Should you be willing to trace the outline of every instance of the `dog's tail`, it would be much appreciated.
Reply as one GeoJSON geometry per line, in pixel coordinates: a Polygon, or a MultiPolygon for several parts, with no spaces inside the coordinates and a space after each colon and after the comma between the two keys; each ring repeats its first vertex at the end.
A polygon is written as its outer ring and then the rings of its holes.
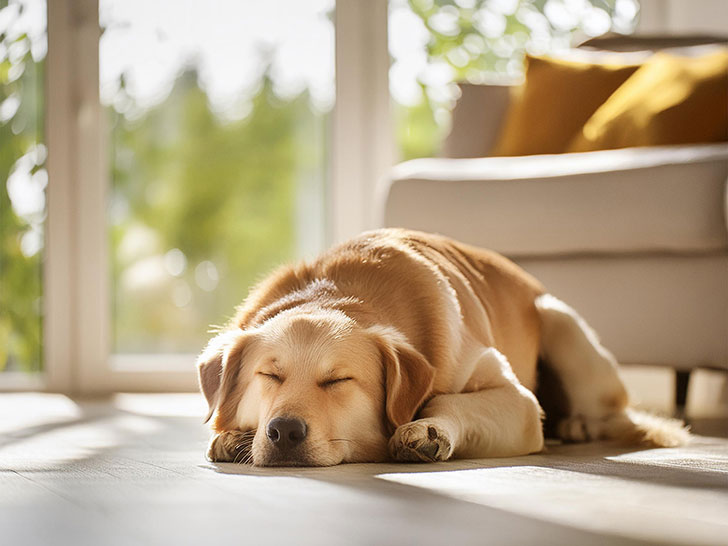
{"type": "Polygon", "coordinates": [[[603,438],[616,440],[625,445],[651,447],[676,447],[689,443],[691,436],[688,429],[682,421],[664,417],[631,408],[628,408],[622,412],[604,419],[603,438]]]}

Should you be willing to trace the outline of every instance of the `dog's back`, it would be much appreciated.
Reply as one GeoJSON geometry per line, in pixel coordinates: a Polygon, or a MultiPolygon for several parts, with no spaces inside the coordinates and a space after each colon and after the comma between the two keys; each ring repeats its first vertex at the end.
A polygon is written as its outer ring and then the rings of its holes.
{"type": "Polygon", "coordinates": [[[243,329],[257,324],[286,307],[298,304],[302,298],[336,298],[341,306],[355,299],[346,311],[363,324],[390,324],[402,332],[439,372],[436,390],[442,392],[451,391],[464,333],[482,345],[495,347],[508,358],[519,380],[529,389],[535,389],[540,330],[538,314],[533,301],[544,291],[540,283],[507,259],[495,253],[460,243],[442,236],[401,229],[383,229],[366,233],[327,252],[313,262],[284,267],[253,291],[236,318],[237,325],[243,329]],[[322,280],[330,281],[336,292],[332,293],[322,280]]]}

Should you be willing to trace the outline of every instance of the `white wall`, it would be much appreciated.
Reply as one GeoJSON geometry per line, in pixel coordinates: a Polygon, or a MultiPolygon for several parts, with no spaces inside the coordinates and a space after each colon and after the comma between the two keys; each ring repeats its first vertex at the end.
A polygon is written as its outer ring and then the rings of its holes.
{"type": "Polygon", "coordinates": [[[641,15],[638,33],[643,34],[686,34],[695,33],[728,36],[728,0],[641,0],[641,15]]]}

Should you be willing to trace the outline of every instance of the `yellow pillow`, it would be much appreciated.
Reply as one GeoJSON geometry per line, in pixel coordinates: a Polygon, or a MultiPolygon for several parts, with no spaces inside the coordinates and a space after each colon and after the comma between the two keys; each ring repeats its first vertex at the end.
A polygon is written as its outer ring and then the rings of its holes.
{"type": "Polygon", "coordinates": [[[544,57],[527,56],[525,84],[516,90],[517,95],[513,97],[500,137],[491,155],[510,156],[555,153],[564,152],[568,144],[589,118],[612,93],[638,69],[638,64],[626,65],[582,62],[544,57]]]}
{"type": "Polygon", "coordinates": [[[639,146],[716,142],[728,140],[728,50],[724,49],[699,57],[678,57],[663,53],[656,54],[633,75],[595,112],[569,146],[568,152],[577,152],[639,146]]]}

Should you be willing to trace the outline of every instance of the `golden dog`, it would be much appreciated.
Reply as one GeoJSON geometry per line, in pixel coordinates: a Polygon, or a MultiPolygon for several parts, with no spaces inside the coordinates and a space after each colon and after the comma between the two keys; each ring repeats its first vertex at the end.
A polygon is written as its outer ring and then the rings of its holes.
{"type": "Polygon", "coordinates": [[[542,404],[555,414],[548,416],[555,435],[568,442],[605,438],[660,445],[677,445],[687,440],[687,432],[677,423],[632,412],[614,359],[575,311],[546,292],[540,283],[504,257],[439,236],[398,229],[369,232],[331,250],[313,262],[280,269],[252,291],[231,323],[211,341],[198,360],[199,384],[209,404],[214,433],[207,455],[213,461],[249,462],[258,465],[332,465],[344,462],[413,461],[440,461],[455,457],[500,457],[522,455],[543,450],[542,408],[537,395],[539,363],[544,364],[552,389],[543,389],[542,404]]]}

